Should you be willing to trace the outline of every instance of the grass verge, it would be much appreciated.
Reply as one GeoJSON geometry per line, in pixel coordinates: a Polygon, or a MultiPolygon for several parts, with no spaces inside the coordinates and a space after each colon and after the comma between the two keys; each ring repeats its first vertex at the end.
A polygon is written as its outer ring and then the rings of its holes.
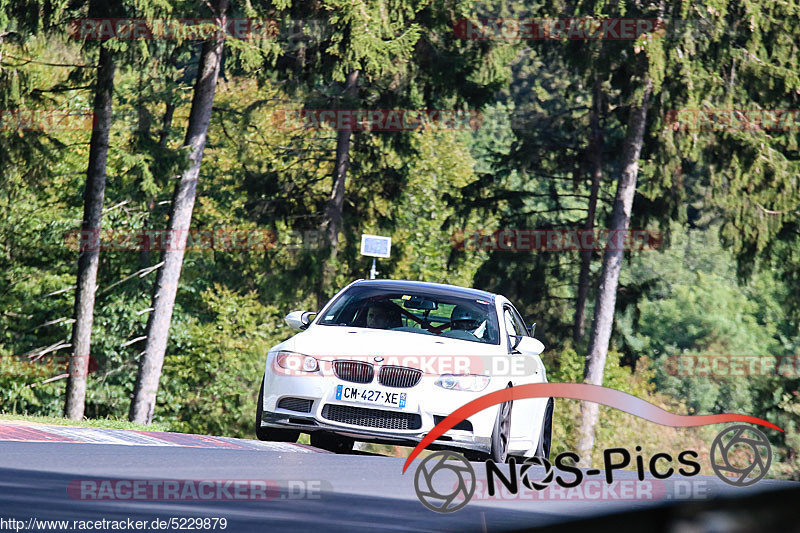
{"type": "Polygon", "coordinates": [[[73,420],[61,417],[39,416],[34,416],[11,414],[0,413],[0,422],[7,421],[17,421],[56,425],[96,428],[132,430],[151,431],[169,431],[169,427],[165,424],[157,423],[146,425],[134,423],[126,420],[110,418],[102,419],[93,419],[73,420]]]}

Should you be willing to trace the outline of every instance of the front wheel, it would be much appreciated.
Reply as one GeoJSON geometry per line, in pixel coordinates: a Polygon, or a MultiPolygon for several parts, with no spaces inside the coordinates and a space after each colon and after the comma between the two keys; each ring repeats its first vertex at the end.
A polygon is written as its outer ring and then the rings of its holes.
{"type": "Polygon", "coordinates": [[[542,428],[540,432],[539,440],[535,454],[536,457],[540,457],[549,460],[552,432],[552,422],[554,406],[554,402],[553,398],[549,398],[546,407],[542,423],[542,428]]]}
{"type": "Polygon", "coordinates": [[[496,463],[505,463],[508,458],[508,452],[510,440],[510,426],[513,401],[501,403],[499,408],[491,440],[491,445],[490,458],[496,463]]]}
{"type": "Polygon", "coordinates": [[[299,431],[288,429],[266,427],[262,427],[264,387],[264,381],[263,378],[257,400],[257,405],[255,427],[255,432],[258,440],[264,441],[285,442],[296,442],[299,437],[299,431]]]}

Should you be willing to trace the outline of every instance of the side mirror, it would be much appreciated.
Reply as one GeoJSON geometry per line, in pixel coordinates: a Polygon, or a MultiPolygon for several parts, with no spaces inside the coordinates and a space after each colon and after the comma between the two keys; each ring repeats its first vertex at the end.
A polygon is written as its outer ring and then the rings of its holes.
{"type": "Polygon", "coordinates": [[[315,312],[305,311],[291,311],[284,319],[291,328],[298,330],[305,330],[310,324],[316,314],[315,312]]]}
{"type": "Polygon", "coordinates": [[[516,344],[515,349],[519,352],[523,354],[530,355],[537,355],[541,354],[544,350],[544,345],[538,340],[532,337],[521,337],[516,344]]]}
{"type": "Polygon", "coordinates": [[[510,338],[514,339],[511,349],[513,350],[511,351],[516,351],[521,341],[525,337],[518,335],[510,335],[510,338]]]}

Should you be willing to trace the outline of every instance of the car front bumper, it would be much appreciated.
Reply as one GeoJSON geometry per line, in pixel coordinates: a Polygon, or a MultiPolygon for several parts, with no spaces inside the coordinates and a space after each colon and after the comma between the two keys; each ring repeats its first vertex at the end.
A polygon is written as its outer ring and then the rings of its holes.
{"type": "MultiPolygon", "coordinates": [[[[328,431],[363,441],[413,446],[422,440],[438,422],[463,405],[492,391],[492,383],[484,391],[476,392],[446,390],[434,384],[438,376],[424,375],[416,386],[408,388],[387,387],[375,382],[360,384],[345,381],[333,376],[309,375],[292,376],[278,375],[268,369],[265,375],[262,426],[295,429],[303,432],[328,431]],[[407,400],[404,407],[398,407],[337,399],[336,392],[338,385],[391,393],[405,393],[407,400]],[[282,400],[290,397],[289,407],[282,400]]],[[[494,407],[482,411],[470,417],[458,428],[451,429],[434,442],[431,448],[457,448],[489,453],[491,437],[498,408],[494,407]]]]}

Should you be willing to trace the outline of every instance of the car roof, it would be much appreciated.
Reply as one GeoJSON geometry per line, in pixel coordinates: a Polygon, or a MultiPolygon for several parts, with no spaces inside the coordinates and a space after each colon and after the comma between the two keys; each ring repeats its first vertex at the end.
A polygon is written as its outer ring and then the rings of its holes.
{"type": "Polygon", "coordinates": [[[426,292],[434,296],[454,295],[463,297],[488,299],[494,302],[495,294],[485,291],[477,289],[461,287],[447,284],[429,282],[402,280],[358,280],[352,285],[367,286],[394,291],[402,291],[406,289],[426,292]]]}

